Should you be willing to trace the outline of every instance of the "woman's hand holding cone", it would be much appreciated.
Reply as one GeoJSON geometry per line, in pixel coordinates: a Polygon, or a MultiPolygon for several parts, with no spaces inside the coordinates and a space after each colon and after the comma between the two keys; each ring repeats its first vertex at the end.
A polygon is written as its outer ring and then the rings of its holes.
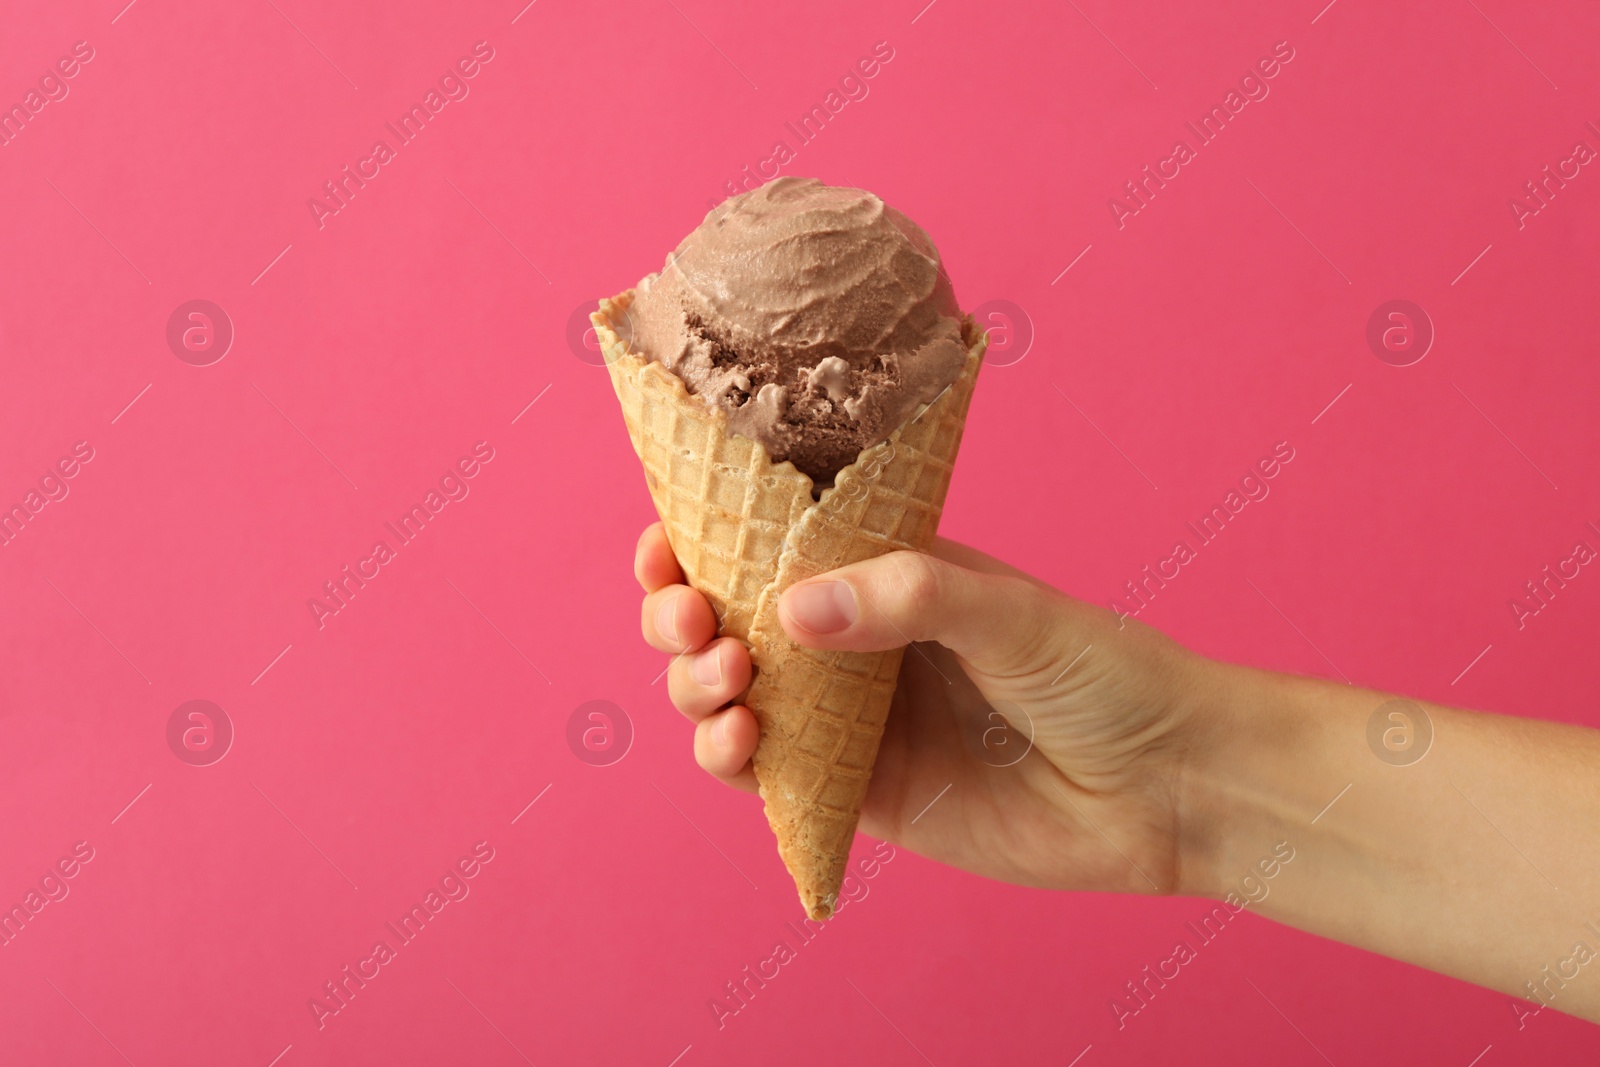
{"type": "MultiPolygon", "coordinates": [[[[897,551],[800,583],[786,591],[778,609],[785,630],[794,641],[814,648],[876,651],[916,643],[907,653],[862,814],[861,831],[974,873],[1030,886],[1153,893],[1181,891],[1177,815],[1183,758],[1196,735],[1197,713],[1183,698],[1201,661],[1150,629],[1077,602],[973,549],[940,539],[931,555],[897,551]],[[999,714],[1009,722],[1012,751],[1033,744],[1016,763],[970,741],[1002,725],[999,714]]],[[[647,528],[639,542],[634,570],[645,591],[642,632],[651,646],[676,656],[667,671],[672,702],[696,725],[694,755],[703,769],[738,789],[757,791],[750,760],[758,739],[756,719],[744,705],[730,704],[750,682],[750,656],[738,640],[715,637],[716,620],[706,600],[686,584],[659,522],[647,528]]]]}

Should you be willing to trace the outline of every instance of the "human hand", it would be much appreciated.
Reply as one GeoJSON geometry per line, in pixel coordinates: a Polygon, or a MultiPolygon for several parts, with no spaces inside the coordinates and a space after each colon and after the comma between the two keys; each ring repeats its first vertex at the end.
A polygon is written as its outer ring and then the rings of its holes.
{"type": "MultiPolygon", "coordinates": [[[[906,655],[861,817],[860,830],[942,862],[992,878],[1044,888],[1155,893],[1184,892],[1179,813],[1185,757],[1203,733],[1202,703],[1187,698],[1207,686],[1204,661],[1147,627],[1078,602],[973,549],[940,538],[929,555],[897,551],[792,586],[780,599],[779,618],[791,639],[814,648],[872,651],[915,643],[906,655]]],[[[653,648],[676,655],[668,670],[668,696],[696,726],[694,748],[700,767],[738,789],[757,790],[751,759],[760,735],[751,710],[733,702],[749,685],[752,664],[746,647],[732,637],[716,637],[716,616],[706,599],[687,585],[660,522],[645,529],[636,550],[635,573],[645,591],[641,629],[653,648]]]]}

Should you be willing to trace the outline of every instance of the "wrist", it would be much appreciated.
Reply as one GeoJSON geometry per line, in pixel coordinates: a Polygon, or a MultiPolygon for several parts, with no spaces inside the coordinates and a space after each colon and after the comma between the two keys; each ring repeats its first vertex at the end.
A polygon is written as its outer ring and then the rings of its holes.
{"type": "Polygon", "coordinates": [[[1312,801],[1308,754],[1315,754],[1317,719],[1306,710],[1306,687],[1321,683],[1208,660],[1199,661],[1182,701],[1189,736],[1178,776],[1175,800],[1178,865],[1177,894],[1223,899],[1276,855],[1281,861],[1282,843],[1294,848],[1294,835],[1315,812],[1302,810],[1312,801]]]}

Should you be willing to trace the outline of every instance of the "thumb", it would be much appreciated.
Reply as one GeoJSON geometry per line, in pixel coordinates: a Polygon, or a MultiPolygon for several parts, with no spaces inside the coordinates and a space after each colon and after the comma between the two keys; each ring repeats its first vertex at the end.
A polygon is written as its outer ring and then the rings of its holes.
{"type": "Polygon", "coordinates": [[[822,649],[876,651],[900,647],[915,641],[933,641],[945,646],[976,669],[999,675],[1016,674],[1043,665],[1057,649],[1065,619],[1061,610],[1064,600],[1022,577],[974,571],[926,554],[898,550],[797,583],[783,593],[778,606],[779,619],[789,637],[802,645],[822,649]]]}

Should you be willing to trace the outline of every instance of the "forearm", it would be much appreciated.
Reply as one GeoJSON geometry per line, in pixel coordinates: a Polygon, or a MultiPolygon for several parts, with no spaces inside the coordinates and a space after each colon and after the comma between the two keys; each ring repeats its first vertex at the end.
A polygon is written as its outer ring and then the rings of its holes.
{"type": "Polygon", "coordinates": [[[1600,732],[1570,726],[1460,711],[1420,701],[1385,707],[1393,696],[1330,683],[1216,664],[1205,672],[1207,691],[1196,694],[1197,741],[1186,765],[1182,796],[1183,891],[1222,898],[1253,874],[1260,914],[1296,927],[1600,1022],[1600,765],[1600,732]],[[1420,736],[1420,706],[1434,733],[1425,757],[1385,746],[1382,734],[1403,742],[1407,723],[1420,736]],[[1282,841],[1294,849],[1294,859],[1265,879],[1261,862],[1282,841]],[[1381,706],[1384,710],[1369,744],[1369,721],[1381,706]]]}

